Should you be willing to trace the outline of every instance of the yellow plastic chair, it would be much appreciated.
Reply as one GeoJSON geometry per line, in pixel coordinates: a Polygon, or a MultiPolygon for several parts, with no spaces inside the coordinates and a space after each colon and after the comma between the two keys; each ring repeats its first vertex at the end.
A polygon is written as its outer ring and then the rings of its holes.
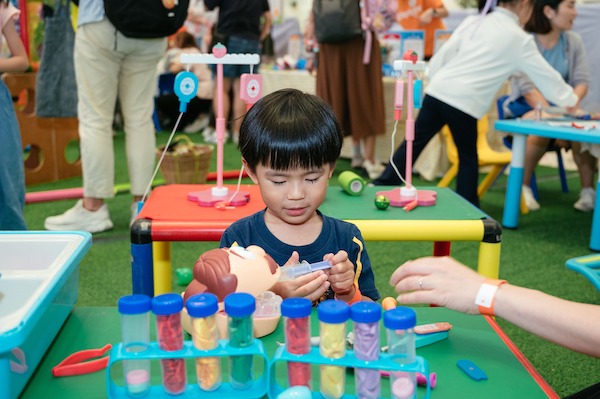
{"type": "MultiPolygon", "coordinates": [[[[481,199],[484,195],[511,160],[512,151],[497,151],[492,149],[489,145],[487,138],[487,133],[489,126],[487,114],[478,121],[477,129],[478,129],[477,143],[478,161],[479,167],[490,167],[490,170],[478,186],[478,195],[481,199]]],[[[447,155],[448,159],[450,163],[450,167],[438,184],[438,187],[448,187],[457,175],[459,165],[458,152],[448,126],[447,125],[442,128],[441,132],[445,142],[447,155]]],[[[521,202],[521,213],[526,214],[528,210],[522,197],[521,202]]]]}

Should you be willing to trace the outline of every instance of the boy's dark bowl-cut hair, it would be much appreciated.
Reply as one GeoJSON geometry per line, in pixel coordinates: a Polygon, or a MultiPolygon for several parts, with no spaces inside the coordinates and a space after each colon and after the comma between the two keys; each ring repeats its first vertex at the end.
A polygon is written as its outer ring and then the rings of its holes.
{"type": "Polygon", "coordinates": [[[295,89],[282,89],[269,94],[253,105],[244,118],[240,129],[239,148],[250,169],[254,171],[257,165],[263,165],[275,170],[306,169],[318,168],[326,164],[335,164],[340,155],[343,139],[342,131],[332,108],[317,96],[304,93],[295,89]]]}

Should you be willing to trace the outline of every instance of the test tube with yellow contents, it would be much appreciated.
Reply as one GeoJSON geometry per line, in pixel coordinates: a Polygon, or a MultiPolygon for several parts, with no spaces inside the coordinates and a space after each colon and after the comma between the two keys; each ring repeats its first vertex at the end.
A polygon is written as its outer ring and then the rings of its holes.
{"type": "MultiPolygon", "coordinates": [[[[191,320],[192,332],[192,340],[195,348],[201,350],[208,350],[215,349],[218,345],[219,336],[216,321],[216,314],[218,310],[218,300],[217,296],[211,293],[202,293],[190,297],[186,302],[186,307],[191,320]]],[[[221,359],[218,357],[200,357],[196,359],[196,368],[197,382],[200,389],[206,391],[213,391],[219,388],[222,382],[221,365],[221,359]]]]}
{"type": "MultiPolygon", "coordinates": [[[[335,300],[328,300],[319,304],[317,311],[320,324],[320,354],[324,357],[332,359],[336,359],[344,357],[346,350],[346,323],[350,315],[350,307],[346,302],[335,300]]],[[[320,393],[327,399],[339,399],[344,395],[345,383],[345,367],[341,366],[337,366],[321,365],[320,393]]]]}

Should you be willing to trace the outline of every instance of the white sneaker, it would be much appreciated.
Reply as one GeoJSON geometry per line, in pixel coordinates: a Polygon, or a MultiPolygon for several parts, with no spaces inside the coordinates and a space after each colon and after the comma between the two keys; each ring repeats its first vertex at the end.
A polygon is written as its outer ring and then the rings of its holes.
{"type": "Polygon", "coordinates": [[[593,212],[596,198],[596,194],[594,189],[590,187],[586,187],[581,190],[579,198],[575,203],[574,206],[575,209],[582,212],[593,212]]]}
{"type": "Polygon", "coordinates": [[[540,205],[539,204],[536,200],[533,194],[532,190],[529,186],[523,185],[522,188],[523,197],[524,197],[527,208],[531,211],[535,211],[540,209],[540,205]]]}
{"type": "Polygon", "coordinates": [[[236,145],[240,144],[239,143],[239,132],[231,132],[231,133],[230,137],[232,142],[236,145]]]}
{"type": "Polygon", "coordinates": [[[205,142],[208,143],[212,144],[216,144],[217,141],[216,136],[216,131],[215,129],[211,127],[206,127],[202,133],[205,142]]]}
{"type": "Polygon", "coordinates": [[[363,167],[365,168],[370,179],[373,180],[379,177],[384,170],[384,166],[380,163],[376,161],[372,163],[367,159],[365,159],[363,163],[363,167]]]}
{"type": "Polygon", "coordinates": [[[354,168],[361,168],[363,165],[363,161],[364,161],[362,156],[356,156],[356,155],[352,157],[351,163],[351,167],[354,168]]]}
{"type": "Polygon", "coordinates": [[[200,116],[193,122],[187,125],[183,130],[183,132],[188,133],[196,133],[207,127],[209,123],[209,117],[205,115],[206,116],[200,116]]]}
{"type": "Polygon", "coordinates": [[[46,218],[44,226],[47,230],[58,231],[82,230],[92,233],[96,233],[111,229],[113,226],[106,203],[101,206],[97,211],[89,211],[83,207],[83,200],[79,200],[74,206],[61,215],[53,216],[46,218]]]}

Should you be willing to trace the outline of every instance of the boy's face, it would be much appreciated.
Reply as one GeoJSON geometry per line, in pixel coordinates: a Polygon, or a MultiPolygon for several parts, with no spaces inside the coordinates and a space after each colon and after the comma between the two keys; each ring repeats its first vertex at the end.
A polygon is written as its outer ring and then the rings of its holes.
{"type": "Polygon", "coordinates": [[[334,165],[326,164],[319,168],[309,170],[303,169],[295,169],[284,171],[271,169],[263,165],[258,165],[253,173],[246,167],[249,175],[254,183],[259,185],[262,197],[267,207],[267,212],[286,223],[294,225],[300,225],[308,221],[316,215],[316,211],[323,201],[327,191],[328,183],[334,169],[334,165]]]}

